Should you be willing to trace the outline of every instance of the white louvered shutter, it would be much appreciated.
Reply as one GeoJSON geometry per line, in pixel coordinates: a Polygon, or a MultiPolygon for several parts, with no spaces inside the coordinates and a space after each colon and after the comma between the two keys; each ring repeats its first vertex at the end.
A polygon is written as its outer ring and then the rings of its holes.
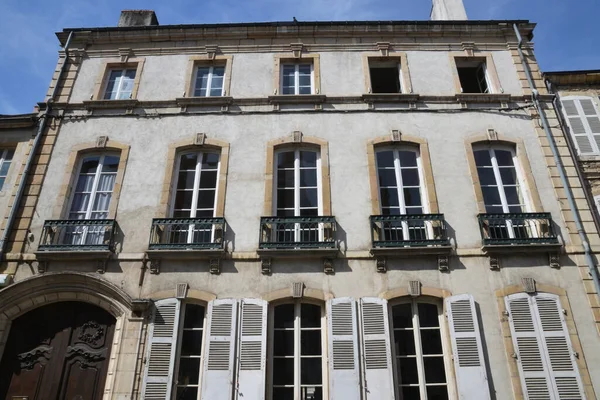
{"type": "Polygon", "coordinates": [[[484,359],[482,343],[473,295],[463,294],[450,297],[446,299],[446,306],[452,342],[452,346],[458,391],[460,399],[467,399],[480,400],[490,399],[489,389],[484,359]]]}
{"type": "Polygon", "coordinates": [[[241,317],[239,337],[239,356],[237,380],[236,395],[236,399],[243,400],[262,400],[265,396],[266,362],[266,346],[267,302],[263,300],[255,299],[243,299],[241,302],[241,317]]]}
{"type": "Polygon", "coordinates": [[[338,298],[327,301],[328,331],[329,371],[329,400],[360,400],[361,396],[360,379],[358,360],[358,334],[356,302],[351,298],[338,298]]]}
{"type": "Polygon", "coordinates": [[[208,336],[207,344],[205,350],[202,384],[202,400],[231,400],[233,387],[233,365],[235,353],[235,345],[237,314],[237,301],[232,299],[223,299],[209,301],[207,327],[205,331],[208,336]]]}
{"type": "Polygon", "coordinates": [[[572,135],[580,155],[587,155],[600,154],[600,117],[593,102],[592,98],[565,97],[561,100],[564,112],[572,135]]]}
{"type": "Polygon", "coordinates": [[[362,336],[362,351],[364,380],[365,400],[394,400],[393,374],[391,352],[387,300],[378,298],[362,298],[360,305],[360,313],[362,336]]]}
{"type": "Polygon", "coordinates": [[[175,299],[166,299],[155,302],[149,331],[148,350],[144,374],[142,393],[145,400],[170,400],[172,396],[173,378],[174,368],[176,353],[180,311],[181,304],[179,300],[175,299]]]}
{"type": "Polygon", "coordinates": [[[555,398],[563,400],[580,400],[585,398],[584,392],[575,357],[564,317],[558,296],[545,293],[540,293],[530,299],[534,307],[539,323],[541,338],[545,348],[551,379],[556,394],[555,398]]]}

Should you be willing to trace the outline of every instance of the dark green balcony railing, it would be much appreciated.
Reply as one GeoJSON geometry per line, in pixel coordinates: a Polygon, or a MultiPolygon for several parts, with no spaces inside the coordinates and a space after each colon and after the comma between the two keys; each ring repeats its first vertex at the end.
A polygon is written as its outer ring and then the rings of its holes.
{"type": "Polygon", "coordinates": [[[336,230],[336,221],[334,216],[316,216],[314,217],[261,217],[259,249],[295,249],[328,248],[332,249],[336,248],[335,234],[336,230]]]}
{"type": "Polygon", "coordinates": [[[38,250],[45,251],[112,251],[116,222],[114,219],[89,219],[85,220],[45,220],[38,250]]]}
{"type": "Polygon", "coordinates": [[[446,246],[450,245],[446,230],[446,223],[443,214],[412,214],[410,215],[375,215],[370,217],[372,242],[373,248],[423,247],[446,246]]]}
{"type": "Polygon", "coordinates": [[[182,250],[186,249],[209,250],[220,250],[224,249],[224,237],[226,226],[225,218],[219,217],[217,218],[171,218],[153,219],[150,237],[149,246],[149,250],[182,250]]]}
{"type": "Polygon", "coordinates": [[[558,239],[554,231],[553,226],[552,218],[550,213],[508,213],[506,214],[479,214],[478,217],[483,243],[484,246],[503,245],[528,245],[559,244],[558,239]]]}

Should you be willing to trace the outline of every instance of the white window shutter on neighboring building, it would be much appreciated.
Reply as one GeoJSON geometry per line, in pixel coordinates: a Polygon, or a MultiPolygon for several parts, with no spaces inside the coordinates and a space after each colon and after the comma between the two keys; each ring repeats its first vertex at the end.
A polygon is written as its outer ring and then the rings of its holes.
{"type": "Polygon", "coordinates": [[[266,360],[267,301],[256,299],[243,299],[241,302],[241,318],[239,334],[239,356],[236,395],[236,399],[243,400],[262,400],[265,396],[266,360]]]}
{"type": "Polygon", "coordinates": [[[176,353],[180,312],[181,305],[179,300],[175,299],[166,299],[155,302],[149,333],[148,350],[143,381],[142,397],[146,400],[170,400],[172,396],[173,378],[176,353]]]}
{"type": "Polygon", "coordinates": [[[202,392],[201,400],[228,400],[232,399],[233,379],[233,364],[235,352],[235,345],[237,314],[237,301],[232,299],[224,299],[209,301],[207,327],[204,333],[209,336],[206,341],[201,392],[202,392]]]}
{"type": "Polygon", "coordinates": [[[387,300],[378,298],[362,298],[360,304],[361,329],[362,333],[362,348],[364,383],[364,388],[366,395],[365,400],[394,400],[394,395],[393,374],[391,354],[389,325],[387,300]]]}
{"type": "Polygon", "coordinates": [[[450,297],[446,299],[446,306],[451,337],[459,399],[466,399],[480,400],[490,399],[490,396],[478,321],[473,296],[469,294],[463,294],[450,297]]]}
{"type": "Polygon", "coordinates": [[[600,117],[591,98],[579,97],[566,97],[561,100],[564,112],[574,141],[580,155],[596,155],[600,154],[600,117]]]}
{"type": "Polygon", "coordinates": [[[358,334],[356,302],[351,298],[338,298],[327,301],[328,333],[329,371],[329,400],[360,400],[361,396],[360,387],[360,379],[358,351],[358,334]]]}

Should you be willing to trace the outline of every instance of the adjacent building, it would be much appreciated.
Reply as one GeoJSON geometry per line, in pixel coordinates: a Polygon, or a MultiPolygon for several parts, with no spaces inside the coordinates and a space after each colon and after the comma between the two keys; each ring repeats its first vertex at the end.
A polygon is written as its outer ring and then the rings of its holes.
{"type": "Polygon", "coordinates": [[[152,11],[124,11],[117,27],[67,29],[56,34],[63,48],[46,100],[40,106],[38,128],[21,195],[11,186],[19,203],[4,254],[3,273],[15,281],[0,291],[0,395],[8,398],[357,400],[418,399],[594,399],[600,386],[598,286],[595,258],[600,249],[600,238],[573,159],[533,53],[533,23],[526,21],[468,21],[461,1],[435,1],[430,21],[380,21],[243,23],[206,25],[161,25],[152,11]]]}

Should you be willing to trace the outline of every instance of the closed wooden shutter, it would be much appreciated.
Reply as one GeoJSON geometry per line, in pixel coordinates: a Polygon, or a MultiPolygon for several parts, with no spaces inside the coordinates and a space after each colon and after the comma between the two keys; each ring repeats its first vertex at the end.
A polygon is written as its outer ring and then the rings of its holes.
{"type": "Polygon", "coordinates": [[[267,302],[263,300],[255,299],[243,299],[241,302],[241,318],[239,334],[239,353],[237,371],[236,399],[243,400],[259,400],[264,399],[265,395],[266,363],[266,346],[267,302]]]}
{"type": "Polygon", "coordinates": [[[205,350],[202,384],[201,390],[202,394],[201,400],[231,400],[233,387],[233,364],[235,352],[235,343],[238,302],[232,299],[222,299],[209,302],[208,311],[207,327],[205,331],[208,336],[207,344],[205,350]]]}
{"type": "Polygon", "coordinates": [[[532,399],[558,399],[565,400],[584,399],[580,376],[574,359],[572,347],[560,305],[558,296],[550,294],[539,294],[532,296],[525,293],[520,293],[508,296],[505,300],[509,316],[512,337],[518,362],[519,370],[525,398],[532,399]]]}
{"type": "Polygon", "coordinates": [[[592,98],[580,97],[564,97],[561,101],[564,113],[570,129],[571,134],[580,155],[596,155],[600,154],[600,117],[592,98]]]}
{"type": "Polygon", "coordinates": [[[171,400],[172,394],[174,366],[175,362],[181,303],[176,299],[164,299],[166,300],[157,301],[154,305],[149,333],[148,346],[148,350],[144,375],[142,392],[144,400],[171,400]]]}
{"type": "Polygon", "coordinates": [[[393,374],[391,352],[387,300],[378,298],[362,298],[360,304],[360,319],[362,336],[361,344],[362,348],[365,400],[394,400],[393,374]]]}
{"type": "Polygon", "coordinates": [[[356,301],[351,298],[337,298],[327,301],[328,333],[329,368],[329,392],[331,400],[360,400],[361,396],[360,390],[360,375],[358,361],[358,331],[356,301]]]}
{"type": "Polygon", "coordinates": [[[490,396],[478,321],[473,296],[465,294],[450,297],[446,299],[446,306],[451,337],[459,399],[466,399],[480,400],[490,399],[490,396]]]}

